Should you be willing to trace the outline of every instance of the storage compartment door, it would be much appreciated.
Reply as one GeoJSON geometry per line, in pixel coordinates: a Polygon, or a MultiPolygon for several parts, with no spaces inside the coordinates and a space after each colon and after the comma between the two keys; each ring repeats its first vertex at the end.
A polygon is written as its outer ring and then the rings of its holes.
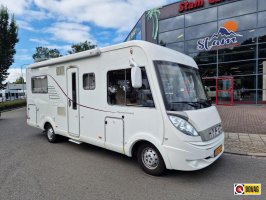
{"type": "Polygon", "coordinates": [[[123,119],[117,118],[107,117],[105,121],[105,147],[109,149],[117,152],[124,153],[123,145],[124,141],[124,123],[123,119]]]}
{"type": "Polygon", "coordinates": [[[37,112],[36,105],[31,104],[29,105],[28,106],[28,121],[30,124],[35,125],[37,124],[37,112]]]}

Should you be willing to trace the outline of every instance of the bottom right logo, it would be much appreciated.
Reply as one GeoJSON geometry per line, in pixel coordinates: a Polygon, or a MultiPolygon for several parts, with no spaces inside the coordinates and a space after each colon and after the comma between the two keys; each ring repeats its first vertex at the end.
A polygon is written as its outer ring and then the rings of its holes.
{"type": "Polygon", "coordinates": [[[235,183],[234,186],[234,195],[261,195],[261,184],[255,183],[235,183]]]}

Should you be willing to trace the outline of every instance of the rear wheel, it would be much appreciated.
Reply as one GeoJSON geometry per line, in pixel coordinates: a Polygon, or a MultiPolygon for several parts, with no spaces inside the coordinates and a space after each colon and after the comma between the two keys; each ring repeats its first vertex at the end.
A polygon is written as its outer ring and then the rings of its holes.
{"type": "Polygon", "coordinates": [[[53,129],[51,125],[49,124],[45,127],[45,131],[47,139],[50,143],[55,143],[59,140],[58,139],[59,136],[55,134],[53,129]]]}
{"type": "Polygon", "coordinates": [[[165,164],[163,159],[160,153],[157,149],[157,148],[153,146],[154,145],[148,143],[144,143],[139,146],[137,156],[138,161],[142,169],[147,173],[151,175],[159,176],[159,175],[163,174],[166,168],[165,169],[165,164]]]}

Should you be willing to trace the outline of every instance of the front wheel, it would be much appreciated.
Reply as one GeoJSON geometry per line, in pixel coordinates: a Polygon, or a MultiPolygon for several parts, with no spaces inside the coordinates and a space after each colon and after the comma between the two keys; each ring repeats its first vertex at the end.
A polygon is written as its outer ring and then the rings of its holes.
{"type": "Polygon", "coordinates": [[[157,149],[157,148],[153,146],[154,145],[148,143],[144,143],[143,145],[142,143],[138,149],[137,158],[140,165],[143,170],[148,174],[158,176],[163,174],[166,168],[165,169],[165,164],[163,159],[160,153],[157,149]]]}
{"type": "Polygon", "coordinates": [[[58,139],[59,136],[55,134],[53,129],[51,125],[47,125],[45,129],[45,131],[47,139],[50,143],[55,143],[59,140],[58,139]]]}

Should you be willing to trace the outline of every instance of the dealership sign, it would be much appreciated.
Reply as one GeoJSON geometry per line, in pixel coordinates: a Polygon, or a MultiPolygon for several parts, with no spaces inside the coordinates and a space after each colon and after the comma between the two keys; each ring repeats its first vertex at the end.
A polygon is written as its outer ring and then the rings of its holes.
{"type": "Polygon", "coordinates": [[[227,48],[237,46],[239,46],[238,38],[244,36],[236,33],[238,26],[236,22],[231,20],[225,23],[223,27],[220,27],[217,33],[215,33],[210,37],[206,37],[197,41],[197,49],[200,50],[206,51],[223,48],[227,48]]]}
{"type": "MultiPolygon", "coordinates": [[[[179,12],[181,13],[187,11],[193,10],[199,8],[201,8],[205,6],[205,0],[196,0],[192,1],[185,1],[180,3],[179,6],[179,12]]],[[[218,3],[224,2],[226,0],[208,0],[208,3],[212,5],[218,3]]]]}

